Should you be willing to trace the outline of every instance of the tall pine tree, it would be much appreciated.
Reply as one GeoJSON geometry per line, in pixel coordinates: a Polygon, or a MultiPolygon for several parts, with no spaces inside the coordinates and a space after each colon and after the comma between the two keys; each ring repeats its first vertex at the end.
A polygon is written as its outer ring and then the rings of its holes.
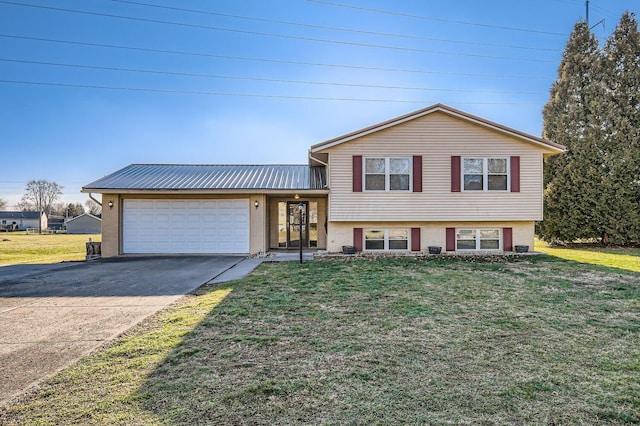
{"type": "Polygon", "coordinates": [[[566,146],[567,150],[565,154],[548,158],[545,162],[545,193],[544,200],[545,220],[540,224],[539,233],[544,240],[554,242],[563,242],[593,237],[596,232],[593,221],[597,211],[599,176],[596,139],[600,130],[597,103],[602,90],[598,74],[599,69],[593,65],[598,61],[599,52],[598,43],[585,22],[577,22],[566,45],[558,71],[558,78],[551,87],[550,99],[543,109],[544,127],[543,137],[566,146]]]}
{"type": "Polygon", "coordinates": [[[558,78],[551,88],[551,97],[544,109],[544,136],[566,146],[567,153],[545,160],[545,221],[538,227],[541,238],[553,242],[569,242],[581,239],[600,239],[605,242],[619,245],[640,244],[640,35],[637,21],[632,13],[625,13],[603,49],[599,49],[596,41],[585,23],[577,23],[565,49],[558,73],[558,78]]]}
{"type": "Polygon", "coordinates": [[[602,200],[599,218],[604,238],[610,243],[619,245],[640,244],[640,34],[637,21],[632,13],[626,12],[621,18],[619,23],[605,45],[600,63],[605,91],[602,100],[604,138],[600,147],[602,162],[602,200]]]}

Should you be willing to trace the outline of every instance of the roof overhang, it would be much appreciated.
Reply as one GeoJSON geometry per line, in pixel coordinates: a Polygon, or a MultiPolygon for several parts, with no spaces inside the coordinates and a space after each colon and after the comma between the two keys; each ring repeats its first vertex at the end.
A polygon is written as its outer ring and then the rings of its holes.
{"type": "Polygon", "coordinates": [[[317,195],[327,195],[329,192],[329,188],[320,190],[316,189],[280,189],[276,190],[268,189],[222,189],[214,190],[192,189],[123,189],[111,188],[107,189],[93,188],[82,188],[80,192],[87,193],[112,194],[144,194],[167,195],[205,195],[209,196],[214,195],[239,195],[246,196],[258,194],[273,195],[287,195],[294,194],[317,195]]]}
{"type": "Polygon", "coordinates": [[[436,112],[441,112],[475,124],[516,138],[536,145],[547,150],[550,154],[563,153],[566,149],[564,146],[526,133],[477,116],[456,109],[443,104],[435,104],[426,108],[416,111],[355,131],[311,146],[310,153],[316,153],[373,133],[375,133],[386,129],[436,112]]]}

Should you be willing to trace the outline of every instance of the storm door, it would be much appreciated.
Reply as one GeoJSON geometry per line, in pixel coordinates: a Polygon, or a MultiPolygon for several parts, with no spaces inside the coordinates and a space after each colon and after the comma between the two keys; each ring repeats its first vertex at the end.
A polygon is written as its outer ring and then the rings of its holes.
{"type": "Polygon", "coordinates": [[[308,213],[308,202],[287,202],[288,219],[287,236],[287,247],[292,248],[299,248],[302,240],[302,247],[308,247],[308,219],[307,221],[308,213]],[[302,203],[302,216],[301,218],[299,206],[302,203]]]}

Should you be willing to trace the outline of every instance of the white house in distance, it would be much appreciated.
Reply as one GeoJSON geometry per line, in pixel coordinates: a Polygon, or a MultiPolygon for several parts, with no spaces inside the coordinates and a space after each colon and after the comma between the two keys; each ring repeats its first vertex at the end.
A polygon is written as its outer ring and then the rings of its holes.
{"type": "Polygon", "coordinates": [[[101,231],[102,222],[101,218],[92,215],[88,213],[84,213],[84,214],[65,220],[65,226],[68,234],[99,234],[101,231]]]}
{"type": "Polygon", "coordinates": [[[29,229],[39,230],[38,229],[46,230],[48,226],[47,214],[44,212],[42,213],[30,211],[0,211],[0,231],[9,230],[18,230],[23,231],[29,229]]]}

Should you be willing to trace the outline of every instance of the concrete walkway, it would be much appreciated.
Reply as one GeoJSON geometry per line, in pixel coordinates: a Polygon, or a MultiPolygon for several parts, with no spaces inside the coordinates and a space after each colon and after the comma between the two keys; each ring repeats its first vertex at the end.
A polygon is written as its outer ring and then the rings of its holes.
{"type": "MultiPolygon", "coordinates": [[[[274,253],[270,253],[270,257],[258,258],[247,258],[241,261],[234,266],[208,282],[208,284],[215,284],[238,280],[245,278],[248,275],[263,262],[284,262],[299,261],[299,253],[287,252],[278,252],[274,253]]],[[[303,253],[303,262],[313,261],[313,253],[303,253]]]]}

